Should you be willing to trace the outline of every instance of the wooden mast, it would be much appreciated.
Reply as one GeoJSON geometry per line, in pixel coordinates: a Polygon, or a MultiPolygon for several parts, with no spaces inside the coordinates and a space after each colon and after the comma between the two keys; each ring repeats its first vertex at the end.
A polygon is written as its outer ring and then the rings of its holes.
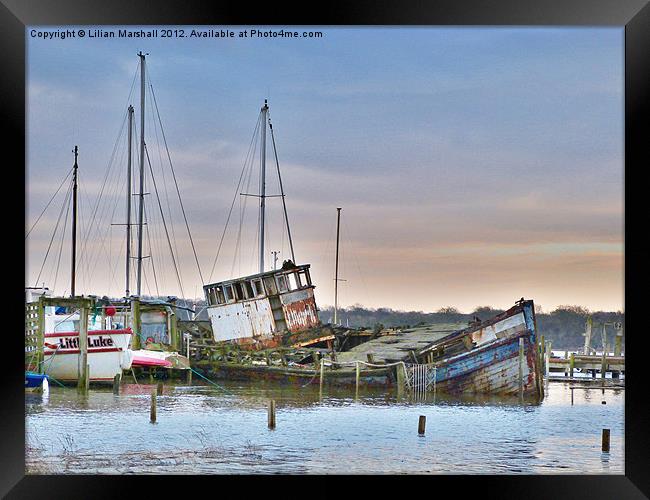
{"type": "Polygon", "coordinates": [[[130,292],[130,263],[131,257],[130,253],[131,241],[131,203],[132,189],[131,185],[132,171],[132,133],[134,108],[131,104],[128,108],[128,151],[127,174],[127,209],[126,232],[126,269],[125,292],[125,296],[129,298],[130,292]]]}
{"type": "Polygon", "coordinates": [[[78,165],[77,161],[78,155],[78,146],[75,145],[74,151],[73,182],[73,200],[72,223],[72,251],[71,274],[71,296],[75,297],[76,268],[76,244],[77,222],[77,202],[78,180],[78,165]]]}
{"type": "Polygon", "coordinates": [[[265,200],[266,184],[265,180],[266,160],[266,127],[268,107],[267,101],[265,98],[264,105],[261,110],[262,114],[261,141],[261,167],[260,190],[260,232],[259,236],[260,240],[259,259],[259,272],[264,273],[264,248],[265,226],[265,200]]]}
{"type": "Polygon", "coordinates": [[[137,296],[141,297],[142,269],[143,216],[144,212],[144,169],[145,153],[144,149],[145,145],[144,139],[145,127],[145,55],[139,51],[141,80],[140,119],[141,124],[140,131],[140,168],[139,191],[139,213],[138,224],[139,228],[138,235],[137,274],[137,296]]]}
{"type": "Polygon", "coordinates": [[[339,207],[337,210],[337,228],[336,251],[335,278],[335,287],[334,310],[334,320],[333,318],[334,325],[338,324],[338,284],[339,252],[340,223],[341,208],[339,207]]]}

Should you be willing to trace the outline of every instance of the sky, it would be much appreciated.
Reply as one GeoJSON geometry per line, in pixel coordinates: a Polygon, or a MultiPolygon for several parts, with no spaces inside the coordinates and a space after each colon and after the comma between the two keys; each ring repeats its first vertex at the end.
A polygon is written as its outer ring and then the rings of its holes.
{"type": "MultiPolygon", "coordinates": [[[[311,263],[317,303],[322,307],[333,304],[337,206],[341,208],[339,305],[433,311],[448,305],[468,313],[478,306],[509,307],[522,296],[549,310],[568,303],[598,310],[624,309],[623,28],[377,28],[283,27],[294,31],[322,31],[322,38],[189,38],[192,29],[226,29],[238,33],[251,27],[167,27],[184,30],[185,38],[156,38],[118,38],[118,29],[149,30],[154,27],[27,27],[27,52],[26,286],[44,285],[62,294],[70,294],[70,213],[64,203],[69,178],[36,225],[31,228],[72,167],[74,146],[79,145],[80,222],[77,293],[123,296],[125,284],[126,160],[126,108],[134,105],[136,129],[140,130],[138,51],[147,53],[147,81],[154,89],[147,94],[145,136],[155,181],[145,179],[146,230],[143,293],[200,298],[203,284],[258,272],[258,199],[237,194],[259,192],[259,148],[254,162],[246,160],[263,100],[268,99],[297,263],[311,263]],[[201,269],[199,275],[174,186],[165,139],[201,269]],[[68,30],[88,32],[87,36],[45,39],[36,32],[68,30]],[[234,198],[234,206],[213,273],[212,267],[234,198]],[[115,38],[89,37],[96,28],[117,33],[115,38]],[[160,212],[166,213],[168,245],[160,212]],[[247,185],[236,190],[242,171],[247,185]]],[[[267,198],[266,269],[272,269],[271,250],[280,251],[279,260],[290,258],[279,198],[267,198]]],[[[280,193],[270,141],[267,150],[267,195],[280,193]]],[[[265,31],[283,28],[253,27],[265,31]]]]}

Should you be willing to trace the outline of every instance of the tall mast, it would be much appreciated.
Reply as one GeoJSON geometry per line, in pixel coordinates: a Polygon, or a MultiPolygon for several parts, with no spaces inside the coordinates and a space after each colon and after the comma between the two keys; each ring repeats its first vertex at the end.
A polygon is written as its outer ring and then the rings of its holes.
{"type": "Polygon", "coordinates": [[[125,296],[129,298],[130,292],[130,265],[131,257],[130,253],[131,245],[131,195],[132,161],[132,133],[134,108],[130,105],[128,109],[128,151],[127,174],[127,210],[126,233],[126,267],[125,296]]]}
{"type": "Polygon", "coordinates": [[[281,196],[282,201],[285,220],[292,261],[295,263],[296,262],[292,239],[290,229],[286,206],[285,196],[281,177],[280,170],[279,162],[277,152],[271,120],[269,118],[269,127],[271,135],[275,159],[281,196]]]}
{"type": "Polygon", "coordinates": [[[78,155],[78,148],[75,144],[74,153],[74,157],[75,157],[73,169],[73,201],[72,224],[72,252],[71,275],[71,296],[74,297],[75,295],[76,267],[76,244],[77,222],[77,203],[78,175],[78,165],[77,161],[78,155]]]}
{"type": "Polygon", "coordinates": [[[337,229],[336,252],[335,277],[335,288],[334,311],[334,325],[338,324],[338,284],[339,252],[340,221],[341,208],[337,208],[337,229]]]}
{"type": "Polygon", "coordinates": [[[260,246],[259,255],[260,261],[259,270],[260,274],[264,272],[264,258],[265,214],[265,196],[266,184],[265,180],[266,160],[266,128],[268,107],[266,98],[261,111],[262,112],[261,147],[261,169],[260,192],[260,246]]]}
{"type": "Polygon", "coordinates": [[[142,257],[143,227],[144,201],[144,158],[145,154],[144,150],[145,144],[144,140],[145,128],[145,54],[139,51],[140,63],[141,82],[140,117],[141,124],[140,129],[140,170],[139,193],[138,244],[137,265],[137,296],[141,297],[142,257]]]}

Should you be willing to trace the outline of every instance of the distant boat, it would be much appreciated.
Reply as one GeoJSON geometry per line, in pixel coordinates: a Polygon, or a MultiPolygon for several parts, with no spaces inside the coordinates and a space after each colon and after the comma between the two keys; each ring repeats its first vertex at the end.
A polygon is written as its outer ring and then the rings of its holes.
{"type": "MultiPolygon", "coordinates": [[[[265,269],[265,206],[267,195],[265,190],[266,150],[266,128],[269,108],[266,99],[261,111],[261,178],[259,195],[252,195],[260,199],[259,256],[259,273],[209,284],[203,287],[215,342],[229,341],[249,349],[263,349],[291,344],[292,335],[303,333],[320,325],[314,294],[314,289],[309,272],[310,264],[296,265],[279,168],[276,152],[275,157],[287,231],[292,258],[284,261],[281,269],[269,270],[265,269]]],[[[273,131],[270,121],[267,122],[273,139],[273,131]]]]}

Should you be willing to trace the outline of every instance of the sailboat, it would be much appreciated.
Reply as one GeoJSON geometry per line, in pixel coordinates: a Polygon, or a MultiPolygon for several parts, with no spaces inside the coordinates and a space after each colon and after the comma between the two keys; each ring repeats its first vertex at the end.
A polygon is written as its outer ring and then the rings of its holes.
{"type": "Polygon", "coordinates": [[[259,271],[255,274],[208,284],[203,287],[215,342],[233,342],[246,349],[266,349],[291,344],[321,325],[318,315],[310,273],[310,264],[296,264],[279,166],[271,122],[268,116],[269,107],[266,99],[261,109],[261,153],[260,192],[255,196],[259,198],[259,271]],[[265,265],[265,239],[266,195],[266,143],[267,123],[273,142],[281,197],[291,253],[291,258],[284,261],[280,269],[268,270],[265,265]]]}
{"type": "Polygon", "coordinates": [[[75,289],[76,278],[77,203],[78,189],[78,146],[75,146],[72,185],[72,201],[71,298],[53,297],[47,288],[38,289],[31,287],[26,288],[26,315],[25,348],[26,388],[41,384],[49,376],[57,380],[70,382],[79,380],[84,372],[90,382],[112,381],[116,375],[131,367],[132,355],[129,349],[129,342],[132,332],[130,328],[113,328],[112,317],[115,313],[115,307],[96,304],[94,298],[77,297],[75,289]],[[89,304],[100,306],[94,308],[97,313],[101,308],[102,315],[96,314],[89,318],[86,309],[82,313],[77,310],[89,304]],[[80,328],[82,320],[86,322],[87,346],[81,346],[80,328]]]}

